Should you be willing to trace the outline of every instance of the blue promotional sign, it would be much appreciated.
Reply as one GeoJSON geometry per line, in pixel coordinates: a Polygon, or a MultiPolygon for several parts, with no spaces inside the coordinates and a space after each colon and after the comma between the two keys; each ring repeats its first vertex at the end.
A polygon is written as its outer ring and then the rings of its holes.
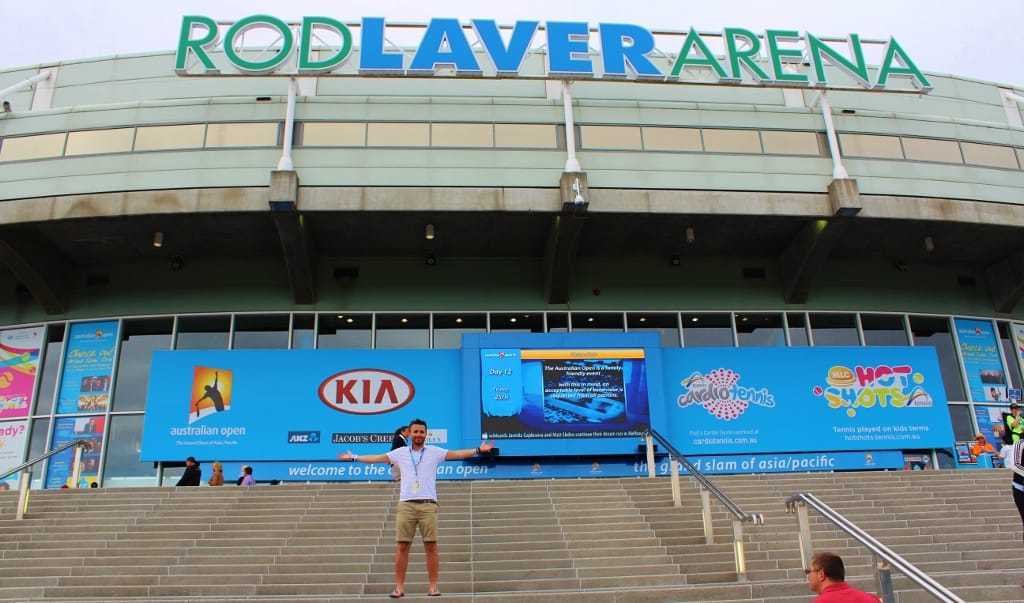
{"type": "Polygon", "coordinates": [[[642,436],[650,426],[645,355],[644,349],[482,349],[481,354],[482,378],[482,410],[481,427],[484,439],[531,438],[589,438],[642,436]]]}
{"type": "Polygon", "coordinates": [[[951,448],[954,440],[936,354],[931,348],[896,347],[878,348],[833,347],[776,349],[732,348],[663,349],[664,389],[669,408],[671,437],[684,454],[712,454],[918,448],[951,448]]]}
{"type": "MultiPolygon", "coordinates": [[[[536,459],[501,459],[497,462],[457,461],[442,463],[436,472],[440,480],[589,478],[610,477],[647,477],[647,463],[639,459],[597,457],[590,459],[564,459],[545,457],[536,459]]],[[[704,474],[771,473],[837,471],[845,470],[903,469],[903,454],[898,451],[868,451],[803,454],[767,454],[696,457],[689,458],[704,474]]],[[[342,462],[292,462],[265,462],[247,463],[254,468],[253,474],[258,481],[384,481],[392,479],[389,465],[342,462]]],[[[224,463],[226,476],[240,475],[242,462],[224,463]]],[[[664,476],[671,472],[667,459],[663,457],[656,464],[656,474],[664,476]]]]}
{"type": "Polygon", "coordinates": [[[100,322],[74,323],[70,328],[63,363],[63,371],[57,403],[57,413],[70,413],[100,411],[106,410],[109,404],[113,365],[118,336],[118,321],[104,321],[100,322]]]}
{"type": "Polygon", "coordinates": [[[57,419],[54,428],[52,448],[56,448],[66,443],[80,439],[89,440],[92,445],[87,451],[83,451],[80,478],[77,486],[71,483],[74,448],[69,449],[49,458],[45,484],[45,488],[59,488],[64,486],[85,488],[96,481],[101,453],[102,440],[105,424],[105,416],[93,416],[91,417],[66,417],[57,419]]]}
{"type": "Polygon", "coordinates": [[[454,350],[246,350],[242,351],[162,351],[154,352],[141,454],[142,461],[179,460],[191,455],[204,460],[240,461],[269,460],[327,460],[348,449],[358,454],[387,452],[395,429],[418,417],[429,423],[428,441],[445,448],[475,447],[480,441],[463,442],[460,419],[459,352],[454,350]]]}
{"type": "Polygon", "coordinates": [[[1007,386],[1005,373],[999,350],[999,340],[994,331],[992,321],[986,320],[955,318],[954,322],[959,343],[961,358],[966,372],[971,401],[979,402],[1001,402],[1007,400],[1007,386]]]}

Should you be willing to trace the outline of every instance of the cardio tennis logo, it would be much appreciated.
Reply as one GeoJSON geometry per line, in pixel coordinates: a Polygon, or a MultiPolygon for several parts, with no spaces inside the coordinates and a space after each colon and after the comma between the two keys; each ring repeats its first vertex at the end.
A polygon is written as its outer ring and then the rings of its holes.
{"type": "Polygon", "coordinates": [[[759,389],[737,385],[741,375],[730,369],[720,368],[705,374],[695,372],[681,382],[684,393],[677,398],[678,407],[685,407],[693,405],[703,406],[708,413],[721,420],[731,421],[741,416],[751,404],[773,409],[775,405],[774,396],[765,388],[759,389]]]}
{"type": "Polygon", "coordinates": [[[900,408],[909,407],[931,407],[934,403],[932,396],[922,387],[925,380],[924,374],[915,371],[911,365],[900,365],[892,366],[883,364],[876,366],[856,366],[852,369],[846,366],[839,365],[831,367],[827,373],[825,386],[815,386],[812,390],[813,395],[825,398],[831,409],[844,409],[848,417],[855,417],[859,408],[887,407],[900,408]]]}
{"type": "Polygon", "coordinates": [[[393,411],[411,402],[415,394],[414,384],[401,374],[386,370],[365,368],[348,370],[337,373],[324,380],[319,387],[318,394],[324,404],[337,411],[354,414],[379,414],[393,411]]]}

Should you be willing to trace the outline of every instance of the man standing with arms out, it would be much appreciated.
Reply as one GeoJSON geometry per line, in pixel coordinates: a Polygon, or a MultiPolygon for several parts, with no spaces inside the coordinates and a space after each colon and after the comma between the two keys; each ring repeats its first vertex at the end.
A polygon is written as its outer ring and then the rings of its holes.
{"type": "Polygon", "coordinates": [[[484,442],[476,449],[449,450],[426,445],[427,425],[422,419],[414,419],[409,426],[410,445],[395,449],[386,454],[370,455],[355,455],[350,452],[339,454],[338,459],[367,463],[393,463],[400,471],[401,478],[399,502],[396,515],[395,588],[390,595],[391,599],[405,596],[405,579],[411,545],[418,525],[424,544],[429,586],[427,596],[441,596],[438,589],[439,557],[437,543],[437,518],[436,471],[441,462],[448,460],[463,460],[492,450],[494,445],[484,442]]]}
{"type": "Polygon", "coordinates": [[[845,569],[842,559],[836,555],[825,551],[814,555],[811,561],[810,568],[804,570],[807,577],[809,588],[818,595],[811,603],[880,603],[880,598],[864,592],[850,586],[845,582],[845,569]]]}

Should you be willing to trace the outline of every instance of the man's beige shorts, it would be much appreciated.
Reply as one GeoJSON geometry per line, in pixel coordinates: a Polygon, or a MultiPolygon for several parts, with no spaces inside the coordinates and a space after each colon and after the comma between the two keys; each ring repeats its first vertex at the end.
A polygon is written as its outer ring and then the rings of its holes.
{"type": "Polygon", "coordinates": [[[423,503],[401,502],[397,505],[396,520],[396,542],[413,542],[418,525],[423,542],[437,542],[437,522],[438,504],[434,502],[423,503]]]}

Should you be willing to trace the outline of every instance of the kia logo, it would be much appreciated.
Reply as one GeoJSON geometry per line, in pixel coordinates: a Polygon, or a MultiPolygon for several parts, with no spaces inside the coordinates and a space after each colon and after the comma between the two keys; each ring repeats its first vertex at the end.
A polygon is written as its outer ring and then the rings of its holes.
{"type": "Polygon", "coordinates": [[[377,414],[393,411],[411,402],[415,393],[414,385],[409,379],[397,373],[379,369],[353,369],[334,374],[323,381],[319,387],[318,394],[323,403],[334,410],[354,414],[377,414]]]}

